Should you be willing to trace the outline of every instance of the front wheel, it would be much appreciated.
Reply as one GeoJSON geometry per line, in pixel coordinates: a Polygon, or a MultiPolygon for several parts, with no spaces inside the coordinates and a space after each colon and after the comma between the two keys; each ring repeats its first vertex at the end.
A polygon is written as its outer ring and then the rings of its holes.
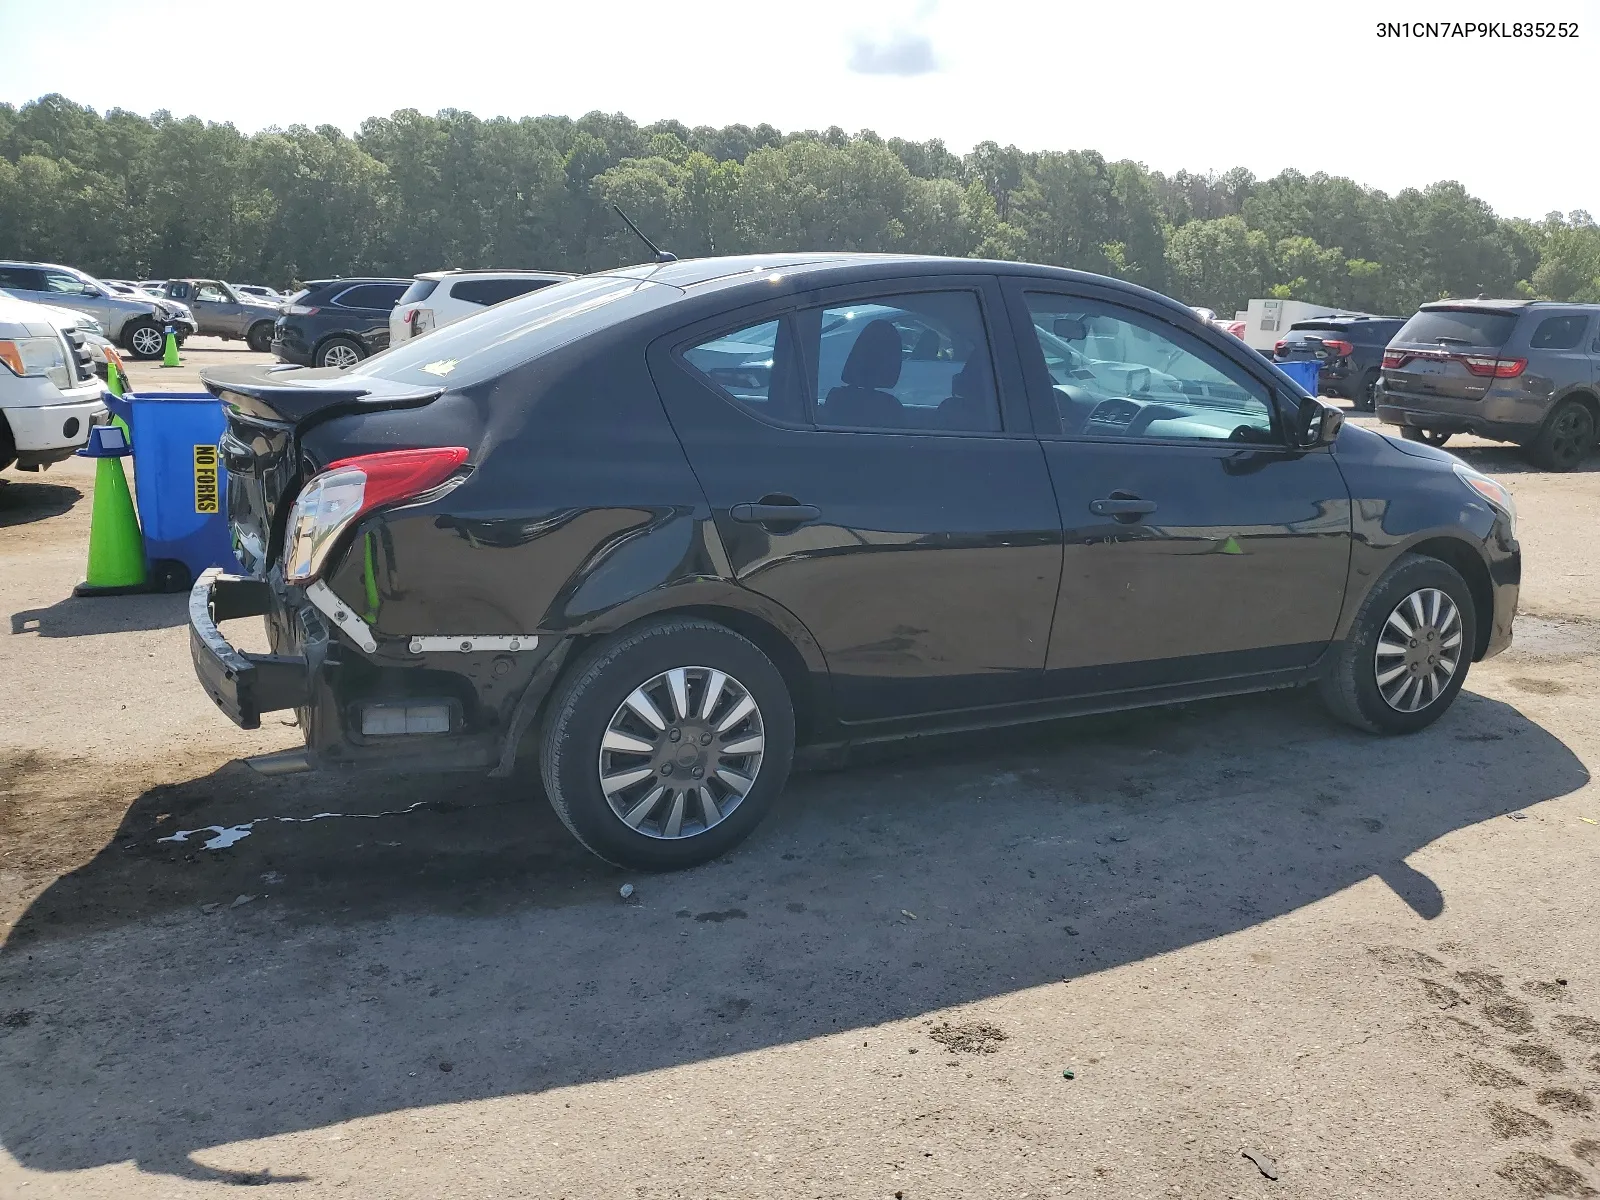
{"type": "Polygon", "coordinates": [[[1448,432],[1430,431],[1410,426],[1403,426],[1401,432],[1404,439],[1422,443],[1437,448],[1442,448],[1449,440],[1452,435],[1448,432]]]}
{"type": "Polygon", "coordinates": [[[677,618],[648,623],[599,644],[573,665],[551,698],[541,737],[540,766],[548,798],[567,829],[595,855],[624,868],[653,871],[688,868],[714,859],[745,839],[773,806],[787,779],[794,747],[794,710],[782,675],[759,648],[733,631],[705,620],[677,618]]]}
{"type": "Polygon", "coordinates": [[[146,320],[130,323],[123,333],[124,346],[137,360],[152,361],[163,357],[165,337],[163,328],[153,321],[146,320]]]}
{"type": "Polygon", "coordinates": [[[1442,561],[1410,553],[1402,555],[1371,589],[1321,683],[1322,698],[1334,716],[1368,732],[1392,734],[1413,732],[1428,726],[1449,708],[1465,679],[1476,644],[1476,614],[1468,587],[1459,573],[1442,561]]]}

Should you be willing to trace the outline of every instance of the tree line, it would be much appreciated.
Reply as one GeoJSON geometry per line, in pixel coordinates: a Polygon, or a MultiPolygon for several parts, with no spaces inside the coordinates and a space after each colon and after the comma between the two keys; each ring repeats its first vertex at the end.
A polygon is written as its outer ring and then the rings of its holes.
{"type": "Polygon", "coordinates": [[[783,133],[769,125],[690,128],[674,120],[641,125],[620,114],[481,120],[468,112],[403,110],[366,120],[353,138],[334,126],[272,128],[253,134],[193,117],[96,110],[51,94],[19,107],[0,105],[0,256],[61,262],[109,277],[204,275],[281,285],[331,275],[401,275],[445,267],[524,267],[585,272],[641,260],[642,248],[609,210],[620,204],[655,241],[681,256],[793,250],[867,250],[1017,259],[1069,266],[1125,278],[1229,316],[1251,297],[1266,295],[1403,316],[1428,299],[1483,294],[1600,302],[1600,229],[1585,211],[1533,220],[1501,217],[1454,181],[1387,194],[1346,178],[1288,170],[1264,181],[1240,167],[1220,174],[1164,173],[1086,150],[1028,151],[987,141],[959,156],[937,139],[919,142],[839,129],[783,133]]]}

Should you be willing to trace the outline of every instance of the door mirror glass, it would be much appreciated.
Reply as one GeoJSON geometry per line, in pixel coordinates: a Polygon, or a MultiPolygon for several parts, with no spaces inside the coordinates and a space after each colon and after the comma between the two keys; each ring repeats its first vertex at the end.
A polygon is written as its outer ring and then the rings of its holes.
{"type": "Polygon", "coordinates": [[[1084,341],[1087,337],[1087,328],[1083,319],[1074,317],[1059,317],[1054,321],[1053,331],[1056,336],[1064,341],[1071,342],[1077,342],[1084,341]]]}
{"type": "Polygon", "coordinates": [[[1333,445],[1336,441],[1344,420],[1343,410],[1313,398],[1307,398],[1300,402],[1295,423],[1295,442],[1301,449],[1310,449],[1333,445]]]}

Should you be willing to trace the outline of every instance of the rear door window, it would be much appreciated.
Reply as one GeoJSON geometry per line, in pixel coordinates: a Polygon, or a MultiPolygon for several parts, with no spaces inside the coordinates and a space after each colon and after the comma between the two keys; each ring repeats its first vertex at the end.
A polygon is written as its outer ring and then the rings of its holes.
{"type": "Polygon", "coordinates": [[[469,280],[456,283],[450,293],[453,298],[487,307],[550,285],[554,280],[526,278],[469,280]]]}
{"type": "Polygon", "coordinates": [[[1548,317],[1541,321],[1531,336],[1529,343],[1531,349],[1566,350],[1576,348],[1582,341],[1590,318],[1585,314],[1571,314],[1559,316],[1548,317]]]}
{"type": "Polygon", "coordinates": [[[406,289],[405,285],[395,284],[367,284],[350,287],[333,298],[333,303],[343,308],[375,310],[387,310],[394,307],[406,289]]]}
{"type": "Polygon", "coordinates": [[[1516,323],[1517,314],[1481,309],[1435,309],[1420,311],[1407,321],[1395,337],[1394,341],[1426,344],[1441,342],[1478,347],[1499,348],[1508,340],[1516,323]]]}
{"type": "Polygon", "coordinates": [[[0,288],[19,291],[44,291],[43,273],[36,268],[14,267],[0,267],[0,288]]]}
{"type": "Polygon", "coordinates": [[[976,292],[949,291],[889,295],[800,314],[803,343],[814,369],[814,415],[817,426],[826,428],[939,432],[996,432],[1001,428],[992,357],[980,303],[976,292]]]}

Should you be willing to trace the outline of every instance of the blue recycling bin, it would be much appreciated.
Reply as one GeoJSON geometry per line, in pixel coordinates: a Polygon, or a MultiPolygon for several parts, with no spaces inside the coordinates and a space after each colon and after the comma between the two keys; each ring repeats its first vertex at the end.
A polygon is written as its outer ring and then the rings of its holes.
{"type": "Polygon", "coordinates": [[[1298,360],[1294,361],[1283,361],[1276,364],[1279,369],[1304,388],[1307,393],[1313,396],[1317,395],[1318,378],[1320,370],[1320,363],[1313,360],[1298,360]]]}
{"type": "Polygon", "coordinates": [[[184,591],[206,567],[221,566],[230,572],[242,572],[233,550],[226,514],[227,474],[216,447],[226,425],[221,403],[209,393],[156,393],[132,393],[128,406],[138,512],[153,586],[168,591],[184,591]]]}

